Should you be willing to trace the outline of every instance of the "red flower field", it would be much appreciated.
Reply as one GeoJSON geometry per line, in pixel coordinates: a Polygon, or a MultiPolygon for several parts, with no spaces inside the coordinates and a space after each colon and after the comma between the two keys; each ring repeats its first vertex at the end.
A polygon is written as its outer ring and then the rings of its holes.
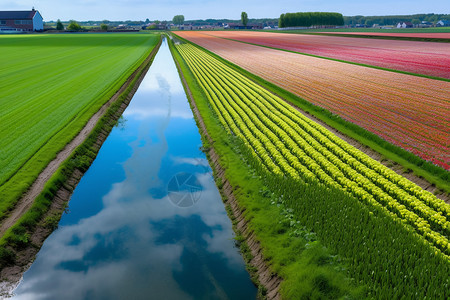
{"type": "Polygon", "coordinates": [[[386,71],[271,49],[237,42],[215,37],[208,33],[179,31],[177,34],[219,55],[237,65],[287,90],[312,103],[323,107],[397,145],[446,169],[450,169],[450,82],[443,81],[386,71]]]}
{"type": "Polygon", "coordinates": [[[376,36],[399,37],[422,38],[427,38],[446,39],[450,39],[450,33],[446,32],[414,33],[407,32],[401,33],[397,32],[395,33],[389,32],[389,30],[385,31],[387,32],[319,32],[322,33],[330,34],[343,35],[353,35],[376,36]]]}
{"type": "Polygon", "coordinates": [[[220,37],[227,38],[260,45],[283,49],[337,59],[386,68],[444,78],[450,79],[450,43],[427,42],[392,40],[372,39],[317,35],[297,34],[262,32],[238,31],[211,31],[204,33],[220,37]]]}

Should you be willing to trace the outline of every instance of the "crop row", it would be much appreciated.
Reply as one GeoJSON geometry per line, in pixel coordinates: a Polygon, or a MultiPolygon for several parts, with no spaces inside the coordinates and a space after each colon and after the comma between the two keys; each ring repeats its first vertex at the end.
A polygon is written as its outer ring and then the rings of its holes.
{"type": "Polygon", "coordinates": [[[445,169],[450,169],[450,153],[448,132],[450,131],[450,123],[447,115],[450,91],[450,82],[396,73],[297,54],[246,44],[217,37],[201,32],[181,32],[181,36],[258,76],[315,105],[319,106],[375,134],[381,138],[445,169]]]}
{"type": "Polygon", "coordinates": [[[263,89],[240,74],[195,47],[188,44],[178,45],[179,50],[204,90],[212,107],[223,125],[233,134],[239,137],[252,149],[253,156],[269,171],[305,181],[317,180],[328,186],[332,186],[346,191],[368,205],[381,207],[395,218],[399,218],[408,224],[427,240],[448,256],[450,252],[448,237],[450,230],[450,208],[444,202],[369,157],[340,139],[320,125],[312,121],[277,97],[263,89]]]}

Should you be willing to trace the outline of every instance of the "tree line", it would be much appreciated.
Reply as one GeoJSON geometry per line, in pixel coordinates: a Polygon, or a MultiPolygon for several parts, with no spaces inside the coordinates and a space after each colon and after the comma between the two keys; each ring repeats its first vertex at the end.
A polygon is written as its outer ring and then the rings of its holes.
{"type": "Polygon", "coordinates": [[[343,15],[339,13],[323,12],[299,12],[295,13],[289,13],[281,14],[279,21],[279,27],[294,27],[298,26],[307,27],[319,25],[331,25],[340,26],[344,25],[344,20],[343,15]]]}

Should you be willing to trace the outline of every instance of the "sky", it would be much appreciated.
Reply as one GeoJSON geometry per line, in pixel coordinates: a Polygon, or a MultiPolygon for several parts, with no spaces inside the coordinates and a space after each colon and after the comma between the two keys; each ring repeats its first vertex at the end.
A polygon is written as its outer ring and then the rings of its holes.
{"type": "Polygon", "coordinates": [[[379,0],[375,1],[353,0],[230,0],[89,0],[0,0],[0,10],[28,10],[34,7],[39,10],[45,21],[49,21],[58,19],[65,20],[73,19],[78,21],[99,20],[143,20],[147,19],[154,20],[172,20],[173,16],[180,14],[185,15],[185,20],[202,19],[239,19],[242,11],[247,12],[249,18],[278,18],[282,12],[316,11],[339,12],[345,16],[362,15],[366,16],[373,15],[400,15],[420,13],[431,13],[450,14],[450,2],[446,0],[435,0],[431,1],[417,0],[379,0]]]}

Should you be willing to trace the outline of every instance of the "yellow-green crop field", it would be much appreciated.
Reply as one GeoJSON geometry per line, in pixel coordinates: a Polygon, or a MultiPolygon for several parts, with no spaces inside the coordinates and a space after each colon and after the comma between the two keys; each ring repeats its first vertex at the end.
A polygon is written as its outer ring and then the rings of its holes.
{"type": "Polygon", "coordinates": [[[62,34],[60,35],[18,35],[0,36],[0,220],[10,210],[39,174],[64,146],[73,139],[94,113],[115,93],[131,74],[142,62],[160,39],[157,35],[136,34],[62,34]]]}
{"type": "MultiPolygon", "coordinates": [[[[450,247],[448,236],[450,227],[450,212],[448,204],[363,153],[299,112],[280,98],[242,74],[222,60],[189,43],[177,44],[176,48],[205,96],[209,111],[203,110],[203,114],[213,114],[227,133],[241,144],[247,163],[255,168],[267,187],[273,190],[281,190],[282,202],[291,208],[290,212],[303,224],[308,224],[326,245],[348,259],[351,275],[358,283],[370,285],[369,298],[387,299],[396,298],[444,298],[448,290],[448,278],[450,247]]],[[[296,277],[295,272],[286,271],[281,290],[293,292],[298,285],[287,282],[296,277]]]]}

